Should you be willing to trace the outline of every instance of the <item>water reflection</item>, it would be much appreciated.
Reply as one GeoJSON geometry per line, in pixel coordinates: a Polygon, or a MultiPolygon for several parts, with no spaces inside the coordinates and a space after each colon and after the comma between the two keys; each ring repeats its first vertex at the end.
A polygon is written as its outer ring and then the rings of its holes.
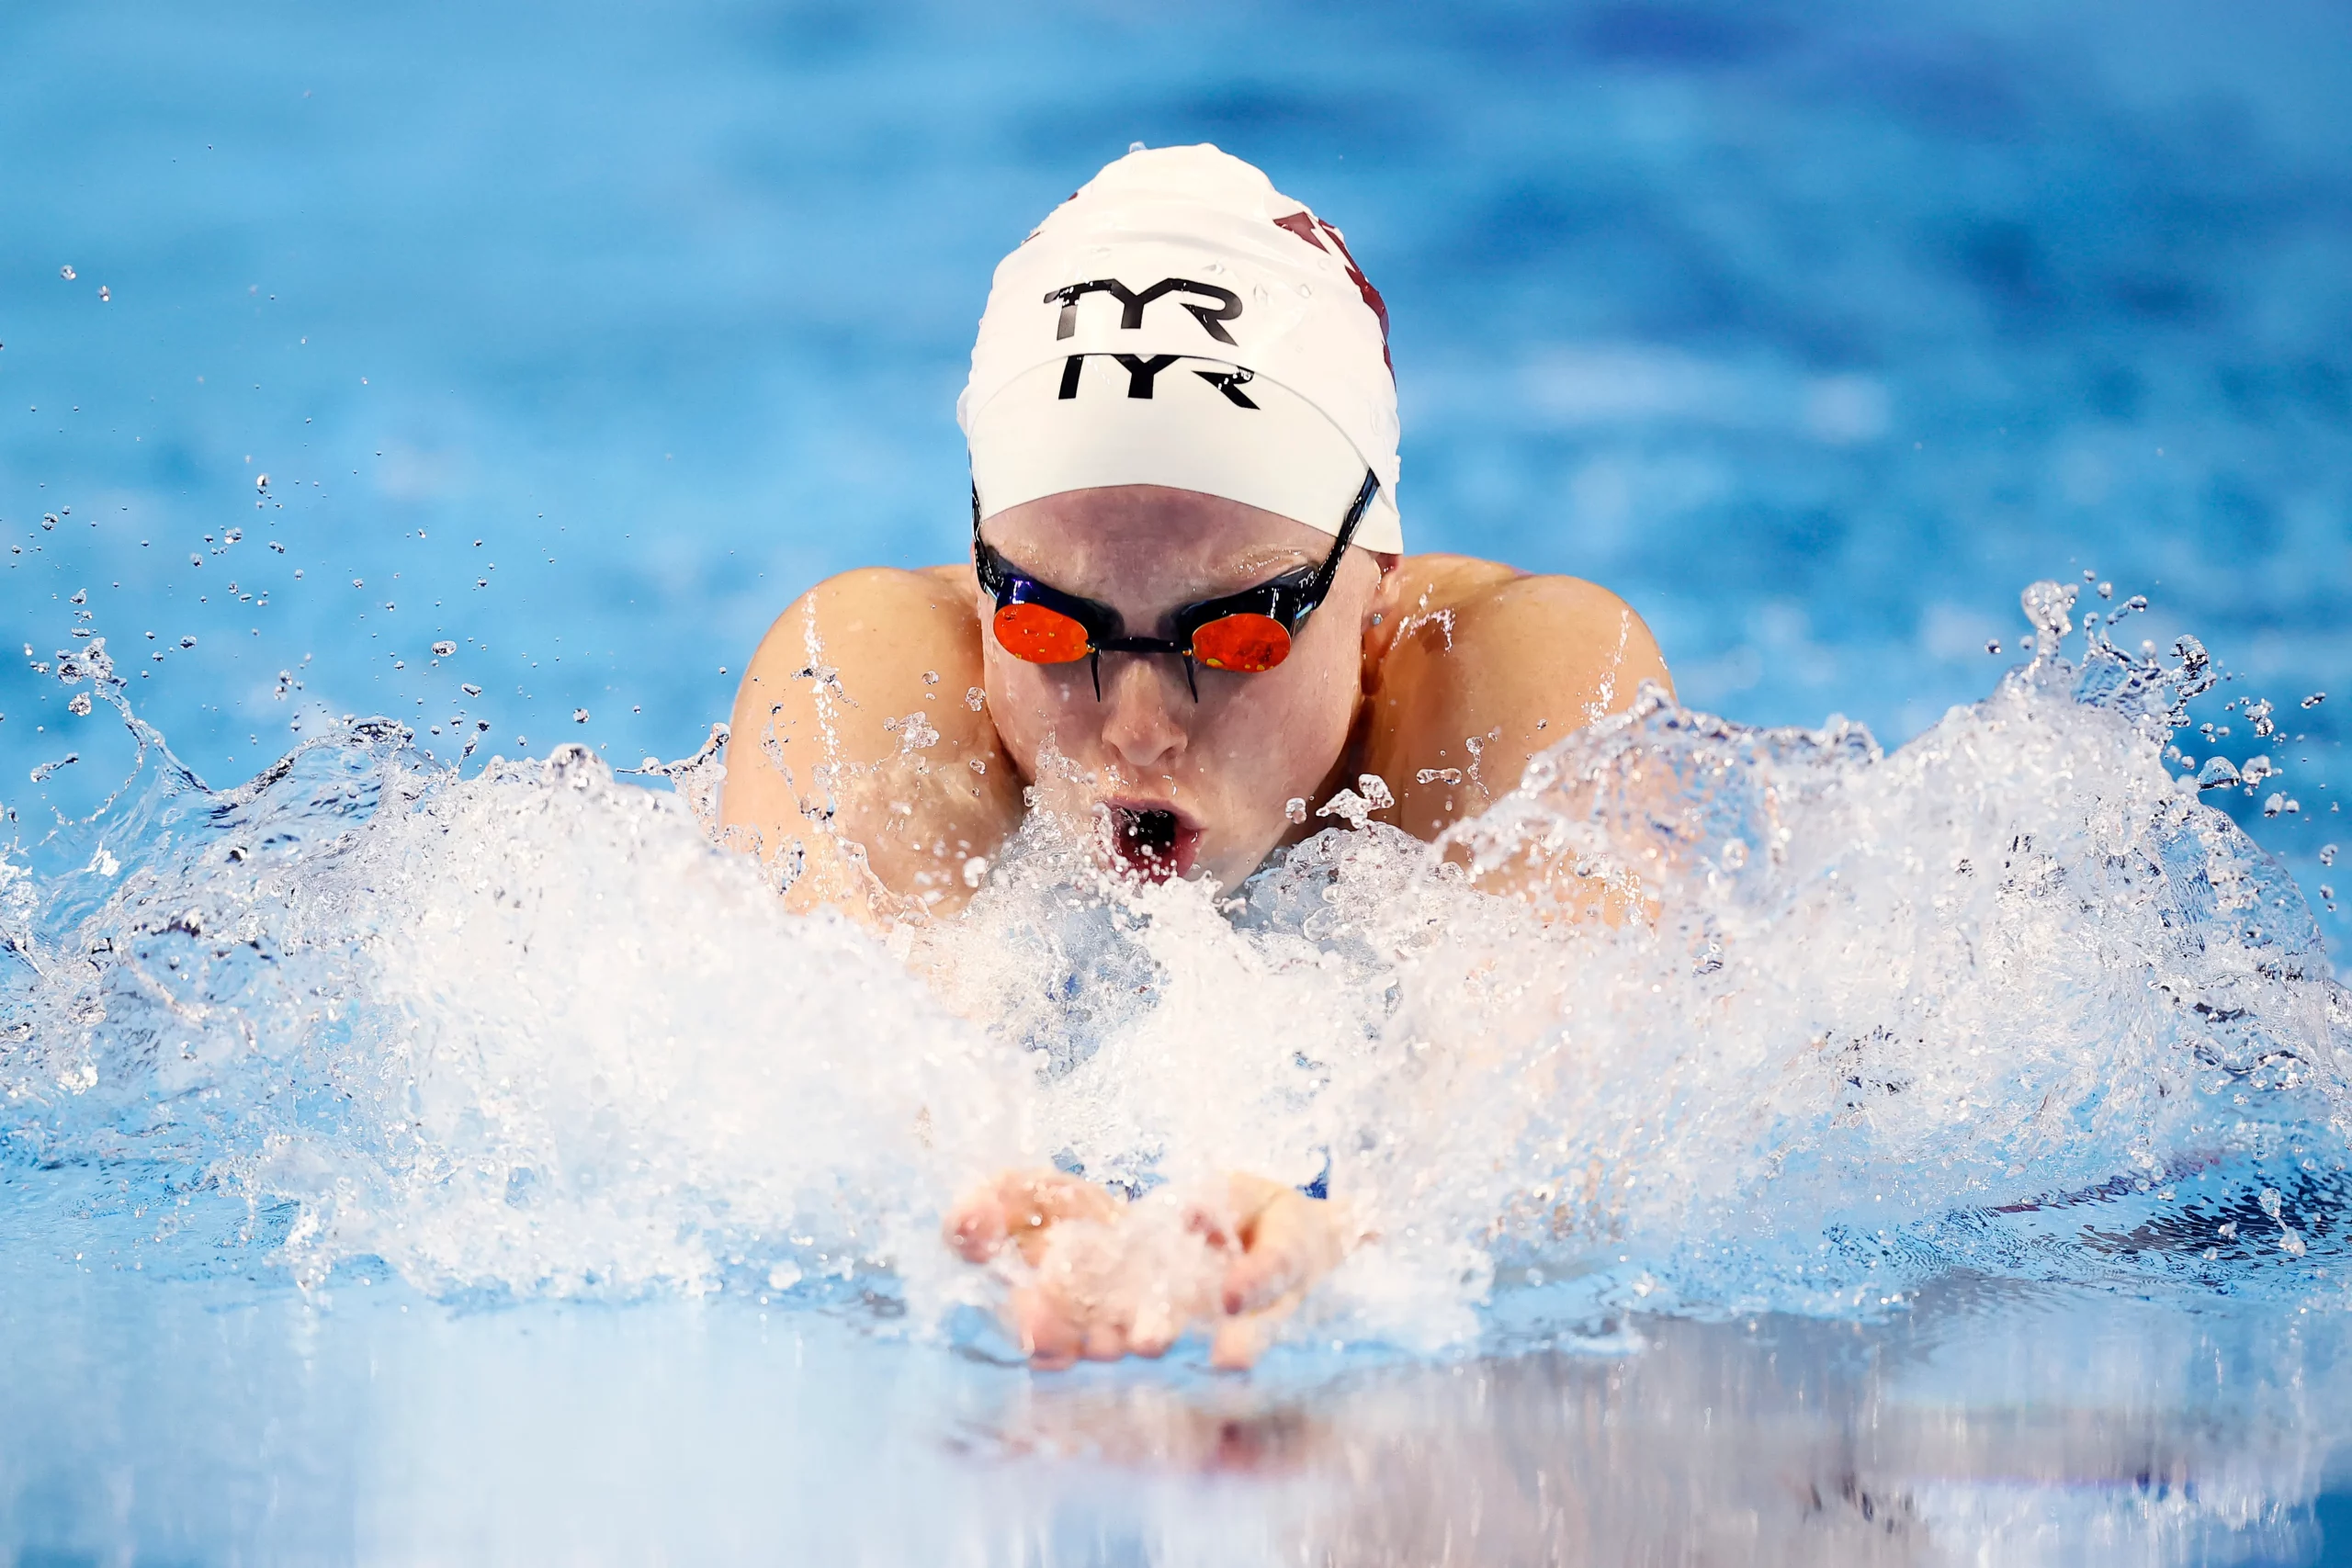
{"type": "Polygon", "coordinates": [[[2351,1404],[2344,1315],[2245,1311],[2221,1298],[2201,1313],[2090,1292],[1948,1280],[1882,1322],[1637,1320],[1602,1351],[1564,1344],[1451,1362],[1288,1354],[1250,1378],[1216,1377],[1182,1360],[1042,1376],[891,1337],[870,1318],[758,1309],[741,1301],[450,1309],[383,1280],[312,1296],[232,1280],[156,1281],[91,1258],[0,1274],[0,1562],[774,1561],[987,1565],[1135,1564],[2132,1563],[2313,1562],[2327,1550],[2312,1504],[2335,1480],[2351,1404]]]}
{"type": "MultiPolygon", "coordinates": [[[[1036,1475],[1081,1455],[1113,1473],[1206,1477],[1227,1497],[1238,1477],[1268,1509],[1268,1561],[1345,1563],[1824,1563],[2307,1562],[2323,1550],[2311,1506],[2345,1426],[2341,1320],[2274,1325],[2223,1312],[2194,1318],[2120,1301],[1957,1281],[1933,1288],[1909,1312],[1875,1325],[1773,1317],[1717,1325],[1652,1319],[1634,1325],[1641,1348],[1617,1356],[1559,1348],[1459,1364],[1393,1366],[1345,1373],[1326,1387],[1031,1381],[1009,1403],[992,1441],[1036,1475]]],[[[1203,1542],[1179,1529],[1145,1556],[1182,1560],[1203,1542]]]]}

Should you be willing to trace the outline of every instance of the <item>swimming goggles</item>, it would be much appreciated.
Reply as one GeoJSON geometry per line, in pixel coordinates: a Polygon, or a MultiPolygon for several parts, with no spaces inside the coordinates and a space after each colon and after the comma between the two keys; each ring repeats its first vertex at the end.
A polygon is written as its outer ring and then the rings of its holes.
{"type": "Polygon", "coordinates": [[[1109,605],[1062,592],[1016,569],[980,536],[978,490],[974,493],[973,550],[978,582],[997,602],[991,629],[1001,647],[1018,659],[1035,664],[1060,664],[1091,658],[1096,699],[1101,699],[1099,659],[1102,652],[1176,655],[1183,659],[1188,688],[1198,701],[1195,665],[1247,674],[1270,671],[1287,659],[1297,629],[1330,592],[1340,558],[1380,485],[1375,474],[1368,471],[1321,566],[1297,568],[1248,589],[1181,606],[1173,615],[1174,638],[1125,636],[1120,613],[1109,605]]]}

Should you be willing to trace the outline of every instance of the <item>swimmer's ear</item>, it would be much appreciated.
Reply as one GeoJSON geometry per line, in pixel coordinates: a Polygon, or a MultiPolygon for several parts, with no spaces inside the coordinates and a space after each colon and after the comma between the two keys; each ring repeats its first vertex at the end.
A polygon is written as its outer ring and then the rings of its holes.
{"type": "Polygon", "coordinates": [[[1367,691],[1377,689],[1379,671],[1400,625],[1401,574],[1396,570],[1401,562],[1401,555],[1386,552],[1372,552],[1382,574],[1365,608],[1363,627],[1363,688],[1367,691]]]}

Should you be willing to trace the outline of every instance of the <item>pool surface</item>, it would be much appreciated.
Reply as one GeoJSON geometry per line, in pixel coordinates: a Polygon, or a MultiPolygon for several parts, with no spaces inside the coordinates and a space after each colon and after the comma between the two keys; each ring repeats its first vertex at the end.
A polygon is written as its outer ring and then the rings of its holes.
{"type": "Polygon", "coordinates": [[[2314,1562],[2352,1561],[2352,1032],[2341,802],[2352,628],[2352,18],[2327,6],[1447,6],[860,7],[855,6],[102,6],[0,15],[0,536],[9,546],[0,732],[0,1562],[2314,1562]],[[756,870],[709,844],[707,740],[766,622],[827,572],[957,556],[967,475],[952,408],[991,265],[1056,201],[1128,145],[1209,140],[1346,230],[1395,320],[1408,540],[1603,581],[1649,619],[1679,690],[1554,752],[1471,836],[1487,853],[1554,834],[1607,854],[1636,797],[1688,847],[1654,931],[1554,931],[1462,888],[1396,834],[1334,828],[1217,907],[1191,888],[1103,893],[1043,833],[1009,855],[968,920],[894,942],[781,912],[756,870]],[[1381,1226],[1257,1372],[1219,1377],[1192,1343],[1162,1363],[1030,1375],[989,1318],[993,1285],[932,1241],[955,1188],[1004,1161],[1048,1160],[1141,1187],[1235,1164],[1349,1195],[1381,1226]]]}

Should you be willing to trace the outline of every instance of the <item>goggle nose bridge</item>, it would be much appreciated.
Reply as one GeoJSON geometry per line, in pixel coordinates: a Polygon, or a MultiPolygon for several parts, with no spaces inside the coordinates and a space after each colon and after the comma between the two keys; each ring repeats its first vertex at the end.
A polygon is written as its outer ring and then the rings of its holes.
{"type": "Polygon", "coordinates": [[[1199,700],[1196,675],[1196,662],[1189,643],[1182,646],[1165,639],[1122,637],[1097,644],[1089,650],[1090,670],[1096,701],[1101,702],[1100,659],[1104,651],[1127,653],[1141,656],[1157,653],[1172,653],[1182,660],[1190,695],[1196,704],[1199,700]]]}

